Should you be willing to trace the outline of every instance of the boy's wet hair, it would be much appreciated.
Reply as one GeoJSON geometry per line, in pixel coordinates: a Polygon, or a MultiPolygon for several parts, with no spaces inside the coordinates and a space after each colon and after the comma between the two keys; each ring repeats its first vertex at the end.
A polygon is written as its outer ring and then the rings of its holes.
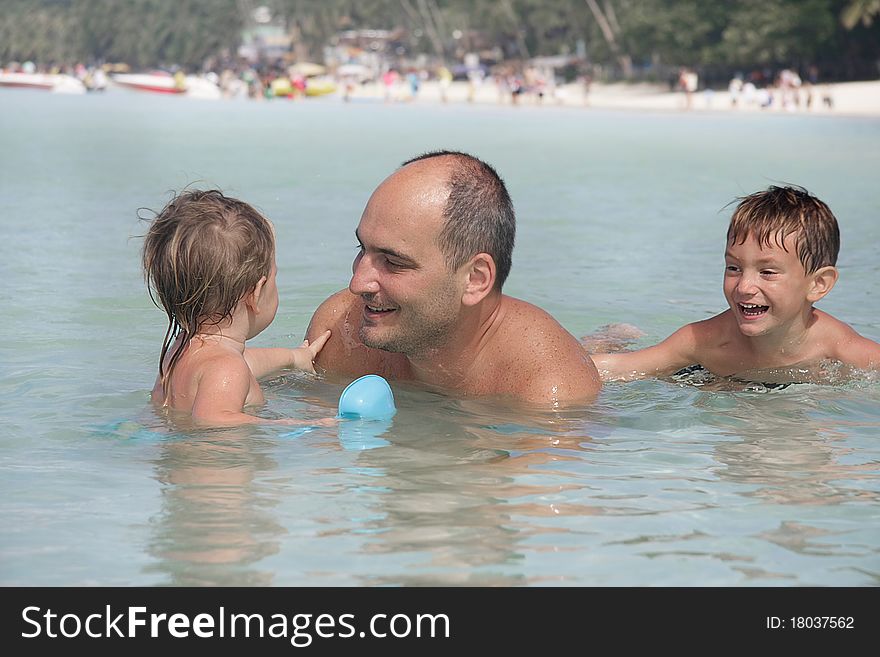
{"type": "Polygon", "coordinates": [[[445,224],[438,238],[438,245],[445,257],[447,266],[451,270],[456,270],[470,258],[478,253],[485,252],[493,257],[497,268],[496,287],[500,290],[510,272],[515,238],[515,214],[512,202],[503,180],[494,168],[476,157],[460,151],[440,150],[422,154],[403,163],[401,167],[423,160],[440,157],[448,157],[453,160],[448,182],[449,194],[443,212],[445,224]]]}
{"type": "Polygon", "coordinates": [[[171,373],[192,337],[204,327],[217,324],[230,317],[237,304],[253,289],[262,277],[270,275],[274,259],[274,233],[269,221],[248,204],[225,195],[218,190],[189,190],[176,195],[153,219],[145,239],[142,256],[145,277],[151,298],[156,305],[164,309],[168,317],[168,326],[159,361],[159,372],[166,398],[171,373]],[[172,355],[166,368],[164,364],[166,354],[179,335],[183,341],[172,355]]]}
{"type": "Polygon", "coordinates": [[[784,238],[792,234],[796,236],[797,254],[808,275],[823,267],[836,265],[840,244],[840,238],[837,220],[827,205],[801,187],[793,186],[771,186],[766,190],[739,198],[739,204],[732,215],[727,235],[728,244],[742,244],[751,234],[761,246],[770,246],[772,241],[784,248],[784,238]]]}

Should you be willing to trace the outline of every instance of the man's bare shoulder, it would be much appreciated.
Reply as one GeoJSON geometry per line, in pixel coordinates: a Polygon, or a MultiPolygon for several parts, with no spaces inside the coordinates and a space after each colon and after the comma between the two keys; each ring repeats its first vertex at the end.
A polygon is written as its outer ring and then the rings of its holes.
{"type": "Polygon", "coordinates": [[[504,378],[517,394],[526,400],[538,402],[549,400],[567,402],[587,400],[595,396],[601,386],[597,370],[589,356],[575,337],[547,312],[525,301],[505,296],[502,302],[504,306],[503,328],[497,337],[499,346],[497,363],[503,363],[504,378]]]}
{"type": "Polygon", "coordinates": [[[580,346],[576,339],[551,315],[544,310],[528,302],[505,295],[502,299],[502,306],[504,314],[504,323],[505,331],[512,335],[524,334],[522,339],[530,339],[537,335],[545,336],[549,340],[557,340],[567,343],[572,341],[576,345],[580,346]]]}
{"type": "Polygon", "coordinates": [[[333,294],[320,305],[314,313],[307,331],[306,338],[311,341],[329,329],[331,336],[315,360],[316,366],[328,372],[350,376],[361,376],[367,374],[378,374],[388,378],[407,378],[402,357],[398,354],[393,354],[370,348],[363,344],[358,334],[363,308],[363,300],[346,289],[333,294]]]}
{"type": "Polygon", "coordinates": [[[307,338],[311,339],[313,330],[316,336],[328,328],[332,330],[338,324],[344,321],[346,315],[358,301],[358,297],[350,293],[347,289],[343,289],[329,297],[318,306],[313,315],[308,331],[307,338]]]}

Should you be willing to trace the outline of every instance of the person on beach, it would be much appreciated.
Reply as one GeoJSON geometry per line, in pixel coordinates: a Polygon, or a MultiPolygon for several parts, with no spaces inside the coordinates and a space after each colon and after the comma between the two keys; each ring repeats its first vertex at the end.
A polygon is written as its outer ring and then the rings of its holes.
{"type": "MultiPolygon", "coordinates": [[[[621,381],[670,375],[685,368],[705,370],[716,376],[765,381],[770,377],[778,384],[828,380],[828,362],[836,362],[861,370],[880,368],[880,344],[858,334],[854,329],[813,306],[830,292],[839,277],[836,265],[840,241],[837,221],[826,204],[800,187],[771,187],[743,198],[732,215],[727,235],[723,289],[729,309],[709,319],[688,324],[657,345],[632,352],[593,353],[593,359],[604,381],[621,381]]],[[[593,347],[597,344],[588,337],[584,346],[593,347]]]]}
{"type": "Polygon", "coordinates": [[[322,331],[296,348],[246,348],[246,341],[256,336],[273,321],[280,301],[276,285],[275,238],[271,223],[248,204],[215,191],[188,190],[174,197],[150,223],[141,258],[151,299],[167,313],[168,325],[159,360],[159,373],[150,399],[158,406],[189,415],[200,425],[217,426],[265,423],[304,425],[329,424],[332,420],[304,421],[293,419],[266,420],[244,412],[245,407],[256,406],[265,401],[257,379],[288,367],[314,373],[313,361],[329,338],[330,331],[322,331]]]}
{"type": "Polygon", "coordinates": [[[545,312],[528,303],[502,294],[502,287],[510,270],[515,231],[514,208],[503,181],[491,166],[469,154],[439,150],[409,160],[381,183],[369,200],[355,232],[358,245],[349,287],[331,296],[315,311],[306,337],[313,340],[331,330],[332,336],[315,360],[318,366],[332,373],[359,376],[370,373],[471,397],[495,396],[547,406],[590,400],[601,386],[595,367],[576,339],[545,312]]]}

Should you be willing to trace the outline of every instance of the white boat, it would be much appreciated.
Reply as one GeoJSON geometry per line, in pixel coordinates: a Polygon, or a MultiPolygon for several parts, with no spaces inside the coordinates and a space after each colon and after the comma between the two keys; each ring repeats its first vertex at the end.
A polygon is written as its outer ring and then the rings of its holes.
{"type": "Polygon", "coordinates": [[[182,76],[177,78],[169,73],[161,72],[153,72],[142,74],[115,73],[110,76],[112,81],[119,86],[140,91],[170,94],[183,94],[186,90],[185,80],[182,76]]]}
{"type": "Polygon", "coordinates": [[[139,91],[169,94],[184,94],[191,97],[206,99],[218,99],[222,96],[219,87],[215,82],[205,77],[195,76],[172,75],[164,72],[139,73],[138,74],[116,73],[111,75],[111,80],[118,86],[139,91]]]}
{"type": "Polygon", "coordinates": [[[13,72],[0,72],[0,87],[17,88],[24,88],[51,91],[57,93],[66,93],[81,94],[86,92],[85,84],[71,75],[59,74],[13,72]]]}

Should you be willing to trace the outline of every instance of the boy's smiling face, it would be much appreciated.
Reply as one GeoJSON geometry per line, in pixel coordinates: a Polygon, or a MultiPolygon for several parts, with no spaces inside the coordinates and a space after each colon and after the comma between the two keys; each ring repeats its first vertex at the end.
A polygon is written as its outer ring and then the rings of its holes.
{"type": "Polygon", "coordinates": [[[779,330],[806,329],[813,302],[825,294],[815,297],[814,290],[816,273],[808,275],[798,256],[796,235],[791,234],[785,237],[781,246],[776,240],[767,245],[760,245],[752,234],[741,244],[728,243],[725,258],[724,293],[740,331],[747,337],[763,336],[779,330]]]}

